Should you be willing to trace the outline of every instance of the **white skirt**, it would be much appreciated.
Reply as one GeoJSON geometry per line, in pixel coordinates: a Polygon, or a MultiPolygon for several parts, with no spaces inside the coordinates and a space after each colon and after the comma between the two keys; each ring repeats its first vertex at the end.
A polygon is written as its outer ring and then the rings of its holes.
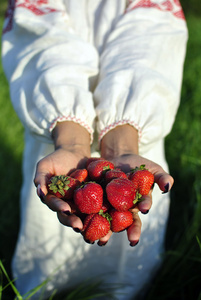
{"type": "MultiPolygon", "coordinates": [[[[33,180],[35,173],[36,163],[42,158],[54,150],[53,145],[40,142],[34,137],[27,133],[25,134],[25,147],[23,161],[23,184],[21,192],[21,224],[17,244],[12,263],[12,269],[17,289],[23,295],[40,284],[48,278],[48,282],[43,290],[44,299],[52,294],[53,290],[62,290],[79,284],[86,280],[101,279],[108,283],[121,286],[116,295],[117,299],[126,300],[134,297],[140,290],[145,288],[161,264],[161,254],[163,254],[163,246],[169,210],[169,194],[163,194],[156,185],[153,192],[153,204],[151,209],[147,215],[140,214],[142,222],[142,233],[139,243],[135,247],[131,247],[128,241],[126,232],[114,233],[105,247],[99,247],[96,243],[92,245],[85,243],[80,233],[76,233],[70,228],[66,227],[59,223],[56,213],[52,211],[42,203],[37,195],[33,180]]],[[[144,157],[159,163],[167,172],[167,165],[164,156],[164,152],[163,141],[159,141],[144,157]]],[[[40,292],[36,295],[31,297],[31,299],[38,299],[40,292]]]]}

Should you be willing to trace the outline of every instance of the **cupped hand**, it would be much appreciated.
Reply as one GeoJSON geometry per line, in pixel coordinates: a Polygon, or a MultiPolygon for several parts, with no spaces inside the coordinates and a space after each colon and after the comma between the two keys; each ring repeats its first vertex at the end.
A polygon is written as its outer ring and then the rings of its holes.
{"type": "MultiPolygon", "coordinates": [[[[160,188],[162,193],[168,192],[171,188],[174,182],[173,177],[166,172],[164,170],[161,166],[137,154],[126,154],[113,157],[103,157],[106,159],[110,160],[114,165],[122,170],[127,173],[132,169],[136,167],[140,167],[141,165],[145,165],[146,169],[148,169],[154,176],[154,181],[160,188]]],[[[145,214],[147,214],[151,208],[152,204],[152,188],[148,195],[143,197],[143,199],[138,203],[134,209],[132,209],[134,222],[127,230],[128,239],[131,246],[135,246],[138,242],[140,238],[141,232],[141,227],[142,223],[138,214],[138,212],[145,214]]],[[[101,243],[105,243],[110,238],[111,234],[110,232],[107,236],[101,239],[101,243]]]]}
{"type": "Polygon", "coordinates": [[[51,175],[63,175],[67,174],[72,170],[76,168],[84,168],[87,157],[79,151],[66,149],[65,147],[60,147],[49,155],[40,160],[37,164],[34,182],[37,188],[37,192],[43,203],[47,205],[53,211],[57,212],[58,218],[61,223],[66,226],[73,227],[76,231],[81,230],[83,226],[82,221],[78,217],[71,213],[71,208],[67,202],[52,195],[48,194],[47,187],[47,182],[51,175]]]}
{"type": "MultiPolygon", "coordinates": [[[[77,232],[82,232],[83,224],[80,218],[73,214],[71,214],[71,207],[64,201],[54,196],[47,194],[47,189],[46,185],[50,174],[59,175],[66,174],[72,169],[84,167],[86,161],[90,155],[89,140],[85,130],[80,126],[73,123],[65,122],[56,127],[55,134],[55,141],[56,150],[52,153],[38,162],[34,181],[37,188],[37,192],[42,201],[52,210],[57,212],[58,218],[63,225],[71,227],[77,232]],[[61,146],[65,138],[70,139],[72,147],[61,146]],[[76,143],[79,145],[76,147],[76,143]]],[[[155,163],[138,155],[137,146],[137,134],[130,125],[120,126],[106,134],[101,143],[101,156],[106,159],[114,163],[115,166],[121,168],[124,172],[128,172],[137,166],[145,165],[147,169],[154,174],[155,183],[157,184],[163,193],[168,192],[171,188],[174,181],[172,177],[164,171],[162,167],[155,163]]],[[[133,214],[133,223],[127,230],[127,235],[131,246],[135,246],[139,241],[141,233],[141,226],[142,224],[138,212],[140,211],[145,214],[150,210],[152,203],[152,189],[148,195],[143,197],[143,201],[139,202],[137,206],[132,210],[133,214]]],[[[98,245],[101,246],[106,245],[112,234],[111,230],[109,233],[98,241],[98,245]]]]}
{"type": "MultiPolygon", "coordinates": [[[[124,124],[116,127],[108,131],[103,137],[101,141],[101,156],[106,159],[114,163],[115,167],[118,167],[126,173],[135,168],[144,165],[149,171],[153,173],[155,182],[159,187],[163,193],[168,192],[171,188],[174,181],[172,177],[166,172],[165,172],[161,166],[139,155],[138,150],[138,130],[132,126],[128,124],[124,124]]],[[[141,232],[142,223],[140,217],[138,213],[140,212],[144,214],[148,213],[151,208],[152,204],[152,189],[147,196],[143,196],[143,201],[140,201],[132,211],[133,215],[133,223],[127,230],[127,235],[131,246],[135,246],[138,242],[140,238],[141,232]]],[[[111,231],[107,236],[102,239],[98,242],[106,243],[111,235],[111,231]]]]}

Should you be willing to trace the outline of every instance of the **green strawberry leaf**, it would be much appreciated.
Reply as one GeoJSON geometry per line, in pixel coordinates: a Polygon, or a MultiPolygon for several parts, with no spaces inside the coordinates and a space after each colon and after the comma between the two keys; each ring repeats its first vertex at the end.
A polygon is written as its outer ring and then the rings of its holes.
{"type": "Polygon", "coordinates": [[[139,166],[141,167],[137,167],[137,166],[133,169],[130,170],[130,172],[134,173],[139,170],[146,170],[145,165],[143,164],[141,165],[139,166]]]}
{"type": "Polygon", "coordinates": [[[48,185],[50,190],[51,190],[56,194],[57,192],[61,194],[63,196],[65,196],[65,192],[63,191],[66,191],[71,188],[68,186],[70,182],[70,179],[69,181],[68,176],[62,175],[57,175],[59,176],[55,176],[51,178],[51,183],[48,185]]]}
{"type": "Polygon", "coordinates": [[[110,222],[112,219],[112,218],[109,213],[106,212],[105,214],[102,209],[99,211],[99,215],[103,216],[105,218],[110,222]]]}
{"type": "Polygon", "coordinates": [[[133,202],[133,204],[134,204],[138,203],[142,201],[142,195],[138,192],[136,192],[136,196],[133,202]]]}

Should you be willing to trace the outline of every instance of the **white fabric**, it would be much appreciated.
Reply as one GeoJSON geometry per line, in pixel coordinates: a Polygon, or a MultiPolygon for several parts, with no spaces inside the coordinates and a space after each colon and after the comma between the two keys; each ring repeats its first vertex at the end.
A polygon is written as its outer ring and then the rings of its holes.
{"type": "MultiPolygon", "coordinates": [[[[79,234],[74,233],[72,229],[66,228],[59,223],[55,214],[39,201],[33,183],[33,178],[37,161],[45,155],[53,151],[53,147],[50,134],[57,121],[72,120],[84,126],[91,134],[91,142],[96,132],[100,139],[112,128],[127,122],[138,129],[140,154],[160,164],[167,170],[164,152],[163,138],[171,131],[179,103],[183,65],[185,55],[187,36],[186,24],[178,0],[139,0],[135,1],[113,0],[82,0],[49,1],[19,0],[11,1],[4,27],[2,43],[2,56],[4,69],[10,85],[10,95],[14,107],[26,129],[23,168],[24,178],[21,197],[21,225],[18,242],[13,262],[13,275],[18,278],[16,284],[22,294],[37,285],[59,266],[61,266],[48,287],[50,294],[54,288],[68,287],[89,277],[103,275],[106,280],[115,283],[124,282],[128,295],[118,295],[118,299],[130,299],[148,282],[159,265],[168,214],[169,199],[167,195],[162,195],[157,186],[154,191],[154,204],[148,215],[142,215],[143,231],[139,245],[134,248],[129,246],[125,233],[114,234],[106,247],[85,244],[79,234]]],[[[98,144],[96,138],[91,148],[98,150],[98,144]]]]}
{"type": "MultiPolygon", "coordinates": [[[[67,288],[78,284],[87,279],[101,278],[115,286],[123,284],[123,289],[117,292],[117,299],[130,299],[143,288],[145,292],[148,283],[160,265],[160,256],[163,252],[163,243],[168,215],[169,203],[169,198],[168,194],[163,195],[156,185],[154,189],[153,196],[154,201],[150,212],[146,215],[139,214],[143,222],[142,233],[139,244],[135,247],[130,247],[127,238],[126,232],[113,234],[107,245],[99,248],[96,244],[92,245],[86,244],[80,234],[74,232],[71,228],[67,228],[59,223],[56,214],[47,208],[40,200],[37,196],[33,181],[36,162],[43,157],[53,151],[53,146],[40,142],[28,133],[26,133],[26,145],[24,154],[23,167],[24,179],[21,196],[21,224],[18,243],[12,264],[13,274],[14,278],[19,278],[16,282],[17,287],[22,294],[41,283],[48,276],[52,276],[52,280],[47,284],[46,296],[50,295],[55,288],[60,289],[67,288]],[[126,294],[121,295],[122,292],[126,294]]],[[[147,158],[155,159],[159,163],[167,170],[163,155],[163,146],[162,142],[157,142],[149,153],[147,151],[147,158]]],[[[30,299],[40,299],[38,294],[30,299]]]]}

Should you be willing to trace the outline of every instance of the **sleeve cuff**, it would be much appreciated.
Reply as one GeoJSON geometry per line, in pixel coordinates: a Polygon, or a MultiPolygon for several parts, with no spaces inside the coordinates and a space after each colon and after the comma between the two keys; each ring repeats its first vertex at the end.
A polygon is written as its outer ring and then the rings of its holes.
{"type": "Polygon", "coordinates": [[[119,126],[123,125],[128,124],[134,127],[138,130],[138,143],[140,142],[142,134],[142,131],[138,124],[132,121],[128,120],[120,120],[122,121],[117,121],[107,126],[102,130],[101,131],[99,135],[99,144],[101,140],[106,133],[118,126],[119,126]]]}
{"type": "Polygon", "coordinates": [[[90,136],[90,142],[92,145],[93,141],[93,129],[87,124],[80,119],[75,117],[69,116],[65,117],[67,116],[60,116],[53,120],[54,121],[50,124],[49,131],[51,133],[55,127],[58,121],[59,122],[70,121],[80,124],[82,126],[89,132],[90,136]]]}

